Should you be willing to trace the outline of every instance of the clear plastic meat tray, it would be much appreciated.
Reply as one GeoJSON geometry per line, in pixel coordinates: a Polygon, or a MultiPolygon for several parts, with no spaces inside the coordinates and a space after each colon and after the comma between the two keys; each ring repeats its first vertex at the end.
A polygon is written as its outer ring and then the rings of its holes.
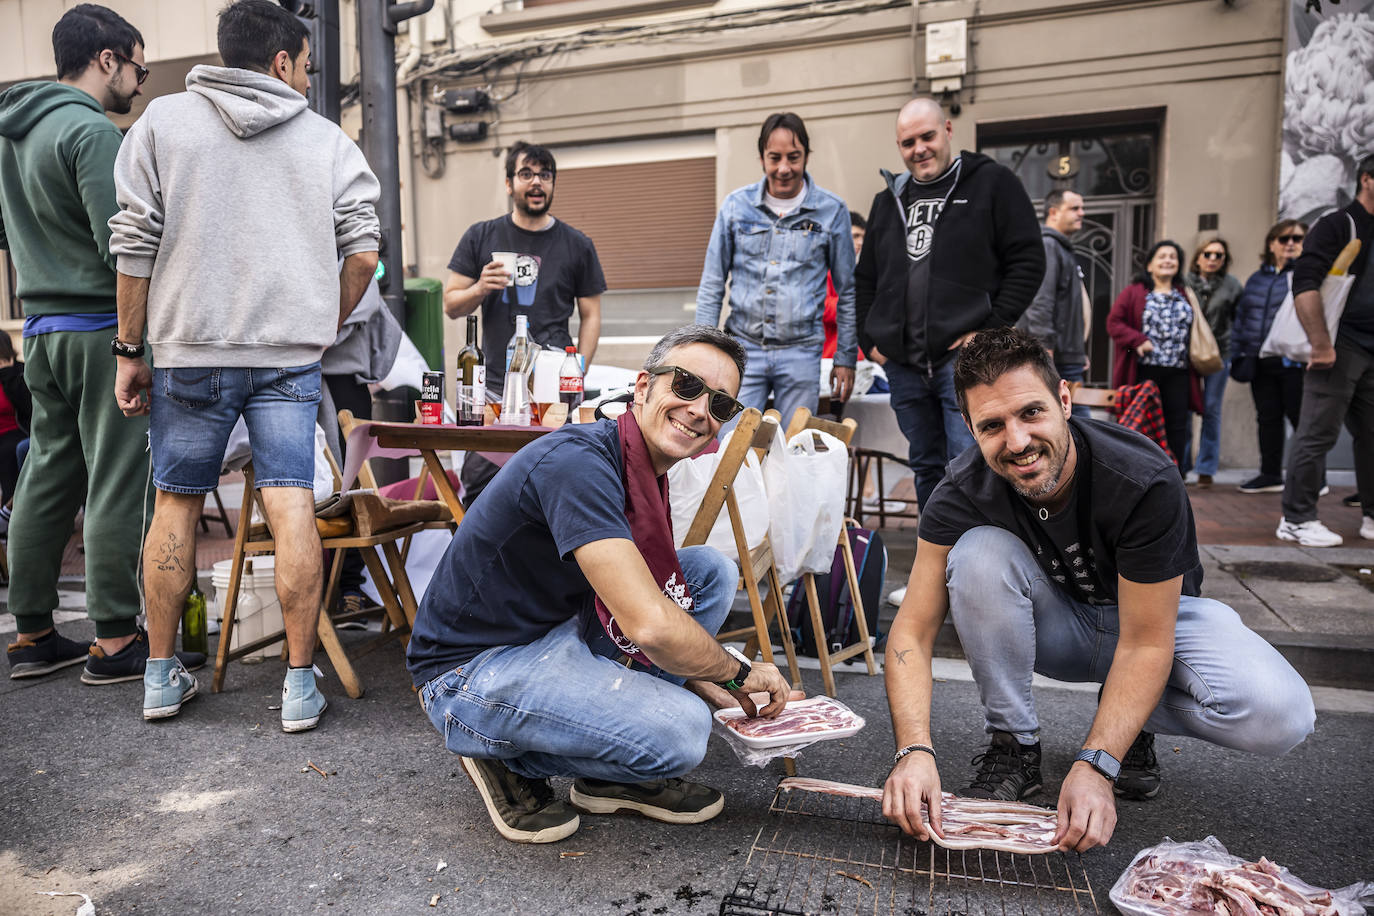
{"type": "Polygon", "coordinates": [[[842,703],[829,697],[820,696],[791,702],[776,719],[747,718],[741,709],[731,708],[717,710],[714,717],[737,738],[751,748],[769,748],[793,745],[802,745],[821,740],[830,740],[853,736],[865,726],[865,720],[842,703]]]}

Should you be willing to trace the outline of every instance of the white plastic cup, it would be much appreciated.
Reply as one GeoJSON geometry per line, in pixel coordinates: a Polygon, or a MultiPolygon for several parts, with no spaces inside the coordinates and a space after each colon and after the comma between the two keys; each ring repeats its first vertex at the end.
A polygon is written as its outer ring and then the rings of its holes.
{"type": "Polygon", "coordinates": [[[508,274],[507,287],[514,286],[516,271],[517,253],[504,251],[492,252],[492,259],[501,264],[504,271],[508,274]]]}

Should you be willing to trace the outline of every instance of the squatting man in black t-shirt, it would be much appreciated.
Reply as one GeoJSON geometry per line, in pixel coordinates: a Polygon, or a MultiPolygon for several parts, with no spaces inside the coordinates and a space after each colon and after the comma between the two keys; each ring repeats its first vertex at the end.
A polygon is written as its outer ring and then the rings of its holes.
{"type": "Polygon", "coordinates": [[[979,689],[991,742],[963,796],[1015,800],[1041,790],[1039,726],[1031,685],[1033,672],[1064,681],[1103,683],[1097,715],[1059,791],[1057,842],[1062,849],[1082,851],[1109,841],[1116,822],[1114,794],[1145,799],[1159,792],[1159,768],[1153,752],[1153,732],[1184,735],[1259,754],[1280,755],[1300,743],[1313,729],[1315,714],[1309,689],[1293,668],[1226,605],[1199,596],[1202,577],[1190,504],[1175,465],[1151,440],[1116,424],[1070,417],[1070,392],[1044,348],[1021,331],[1004,328],[977,333],[958,357],[953,378],[960,409],[977,445],[958,456],[922,511],[916,557],[886,649],[886,681],[898,752],[884,788],[884,814],[922,840],[940,829],[940,781],[930,734],[932,646],[948,609],[979,689]],[[922,800],[931,808],[930,825],[920,819],[922,800]]]}
{"type": "Polygon", "coordinates": [[[722,648],[714,638],[736,594],[738,567],[709,545],[674,549],[666,501],[665,475],[673,463],[700,454],[734,413],[746,355],[737,341],[712,327],[688,326],[666,335],[653,349],[635,383],[633,407],[617,420],[562,427],[525,446],[504,466],[468,512],[434,574],[416,616],[406,659],[423,708],[476,786],[496,830],[512,842],[544,843],[563,839],[579,827],[579,813],[554,795],[548,777],[575,777],[569,796],[576,809],[600,815],[629,810],[667,823],[698,823],[714,817],[724,808],[721,792],[680,778],[700,764],[711,731],[711,706],[742,706],[752,715],[776,716],[786,704],[790,686],[775,666],[722,648]],[[758,710],[748,696],[756,690],[770,693],[770,702],[758,710]],[[625,654],[648,664],[627,667],[619,661],[625,654]]]}

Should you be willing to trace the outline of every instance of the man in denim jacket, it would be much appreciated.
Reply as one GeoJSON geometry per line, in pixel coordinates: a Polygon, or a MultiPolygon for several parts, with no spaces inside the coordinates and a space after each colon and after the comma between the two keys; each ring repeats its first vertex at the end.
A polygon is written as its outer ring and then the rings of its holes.
{"type": "Polygon", "coordinates": [[[742,343],[749,358],[738,396],[743,405],[763,409],[771,392],[785,423],[798,407],[818,408],[826,276],[829,271],[838,294],[838,343],[830,378],[832,396],[844,402],[852,391],[857,350],[853,283],[854,255],[847,207],[839,197],[816,186],[805,171],[810,145],[803,119],[792,113],[774,113],[765,120],[757,143],[765,178],[731,193],[724,201],[715,221],[698,291],[695,323],[718,327],[728,276],[730,280],[730,311],[724,329],[742,343]]]}

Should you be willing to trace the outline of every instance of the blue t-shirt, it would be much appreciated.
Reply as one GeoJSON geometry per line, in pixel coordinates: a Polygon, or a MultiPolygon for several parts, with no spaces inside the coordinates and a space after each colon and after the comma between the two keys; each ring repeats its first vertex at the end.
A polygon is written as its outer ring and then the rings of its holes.
{"type": "Polygon", "coordinates": [[[627,520],[617,422],[607,419],[596,424],[568,425],[525,446],[503,467],[464,516],[420,603],[407,653],[407,662],[415,686],[462,665],[490,647],[531,643],[571,617],[586,614],[593,608],[594,592],[572,555],[575,549],[593,541],[611,538],[633,539],[627,520]]]}

